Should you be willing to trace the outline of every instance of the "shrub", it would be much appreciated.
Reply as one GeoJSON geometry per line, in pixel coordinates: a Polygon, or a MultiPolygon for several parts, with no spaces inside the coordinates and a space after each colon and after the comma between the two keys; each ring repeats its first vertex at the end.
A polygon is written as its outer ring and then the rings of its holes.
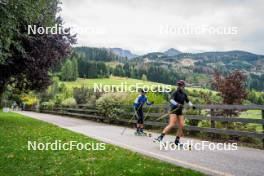
{"type": "Polygon", "coordinates": [[[88,88],[86,88],[82,86],[81,88],[74,88],[73,91],[73,96],[78,104],[83,104],[87,103],[87,97],[89,93],[89,92],[88,88]]]}
{"type": "MultiPolygon", "coordinates": [[[[189,109],[184,113],[187,115],[201,115],[201,110],[197,109],[198,110],[189,109]]],[[[186,121],[186,125],[187,124],[191,126],[198,126],[199,122],[199,120],[194,119],[190,119],[186,121]]],[[[191,135],[196,135],[200,132],[194,131],[189,131],[188,134],[191,135]]]]}
{"type": "Polygon", "coordinates": [[[97,105],[96,104],[96,102],[97,98],[96,95],[90,95],[87,99],[87,103],[86,104],[93,106],[97,105]]]}
{"type": "Polygon", "coordinates": [[[118,118],[118,114],[119,116],[123,111],[120,107],[120,105],[124,104],[125,100],[127,96],[127,94],[125,93],[109,93],[102,95],[96,102],[96,106],[99,111],[106,119],[112,121],[110,120],[116,119],[118,118]]]}
{"type": "Polygon", "coordinates": [[[65,99],[63,94],[61,94],[57,93],[59,94],[55,95],[54,100],[55,105],[59,105],[63,103],[61,102],[65,99]]]}
{"type": "Polygon", "coordinates": [[[31,107],[38,104],[38,100],[36,96],[35,97],[32,93],[30,94],[29,94],[21,96],[22,103],[23,101],[26,105],[31,107]]]}
{"type": "Polygon", "coordinates": [[[40,105],[40,109],[46,109],[51,110],[55,105],[56,104],[52,101],[48,101],[50,102],[42,102],[40,105]]]}
{"type": "Polygon", "coordinates": [[[64,100],[63,100],[61,104],[63,105],[61,106],[74,107],[77,105],[77,104],[75,99],[73,98],[68,98],[64,100]]]}

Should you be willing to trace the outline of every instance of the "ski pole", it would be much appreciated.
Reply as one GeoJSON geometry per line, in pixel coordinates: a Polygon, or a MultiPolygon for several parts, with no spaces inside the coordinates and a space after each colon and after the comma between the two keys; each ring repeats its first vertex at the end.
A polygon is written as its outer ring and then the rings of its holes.
{"type": "MultiPolygon", "coordinates": [[[[130,120],[127,122],[130,123],[132,121],[135,116],[136,115],[138,119],[138,116],[137,111],[139,111],[135,109],[137,108],[134,108],[134,114],[130,120]]],[[[123,135],[125,131],[127,128],[128,127],[124,127],[123,132],[122,130],[121,135],[123,135]]],[[[138,109],[140,108],[141,108],[142,104],[141,103],[138,109]]]]}
{"type": "MultiPolygon", "coordinates": [[[[136,115],[138,119],[137,111],[138,110],[134,109],[134,114],[130,120],[127,122],[129,123],[134,119],[135,115],[136,115]]],[[[124,127],[123,132],[122,130],[121,135],[123,135],[127,128],[128,127],[124,127]]]]}
{"type": "MultiPolygon", "coordinates": [[[[157,120],[159,120],[165,117],[171,113],[174,112],[183,107],[183,105],[180,105],[180,106],[169,112],[163,115],[156,119],[157,120]]],[[[194,107],[193,105],[193,109],[196,109],[195,105],[194,107]]]]}
{"type": "Polygon", "coordinates": [[[177,111],[181,106],[178,107],[171,111],[163,115],[156,119],[157,121],[162,119],[173,112],[177,111]]]}
{"type": "Polygon", "coordinates": [[[151,108],[151,106],[149,106],[148,110],[145,116],[146,118],[143,120],[146,120],[149,113],[151,108]]]}

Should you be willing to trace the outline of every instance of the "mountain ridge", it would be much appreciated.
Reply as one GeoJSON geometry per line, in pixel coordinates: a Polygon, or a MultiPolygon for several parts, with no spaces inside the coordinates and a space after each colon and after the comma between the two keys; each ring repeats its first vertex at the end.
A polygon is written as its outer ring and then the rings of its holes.
{"type": "Polygon", "coordinates": [[[122,57],[127,57],[128,59],[132,59],[138,56],[139,55],[137,55],[133,53],[129,50],[124,49],[120,48],[109,48],[109,50],[110,50],[117,55],[121,56],[122,57]]]}
{"type": "Polygon", "coordinates": [[[182,53],[182,52],[176,49],[172,48],[171,48],[167,50],[163,53],[169,56],[174,56],[182,53]]]}

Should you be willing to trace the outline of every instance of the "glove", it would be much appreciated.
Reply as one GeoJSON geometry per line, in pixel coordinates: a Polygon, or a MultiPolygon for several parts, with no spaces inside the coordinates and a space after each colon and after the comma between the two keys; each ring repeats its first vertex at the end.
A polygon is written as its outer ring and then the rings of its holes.
{"type": "Polygon", "coordinates": [[[191,108],[194,110],[197,108],[194,106],[191,108]]]}
{"type": "Polygon", "coordinates": [[[174,109],[175,109],[179,106],[177,105],[175,105],[171,104],[171,108],[174,109]]]}
{"type": "Polygon", "coordinates": [[[134,111],[136,111],[136,113],[139,109],[139,107],[134,107],[134,111]]]}

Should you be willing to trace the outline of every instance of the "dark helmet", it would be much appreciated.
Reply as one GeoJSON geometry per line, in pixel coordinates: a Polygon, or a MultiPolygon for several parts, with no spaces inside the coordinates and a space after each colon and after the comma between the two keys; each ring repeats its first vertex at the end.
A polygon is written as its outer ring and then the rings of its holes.
{"type": "Polygon", "coordinates": [[[142,93],[147,93],[147,91],[145,89],[141,88],[140,91],[142,93]]]}
{"type": "Polygon", "coordinates": [[[185,86],[185,81],[183,80],[179,80],[178,82],[177,80],[177,85],[180,86],[185,86]]]}

